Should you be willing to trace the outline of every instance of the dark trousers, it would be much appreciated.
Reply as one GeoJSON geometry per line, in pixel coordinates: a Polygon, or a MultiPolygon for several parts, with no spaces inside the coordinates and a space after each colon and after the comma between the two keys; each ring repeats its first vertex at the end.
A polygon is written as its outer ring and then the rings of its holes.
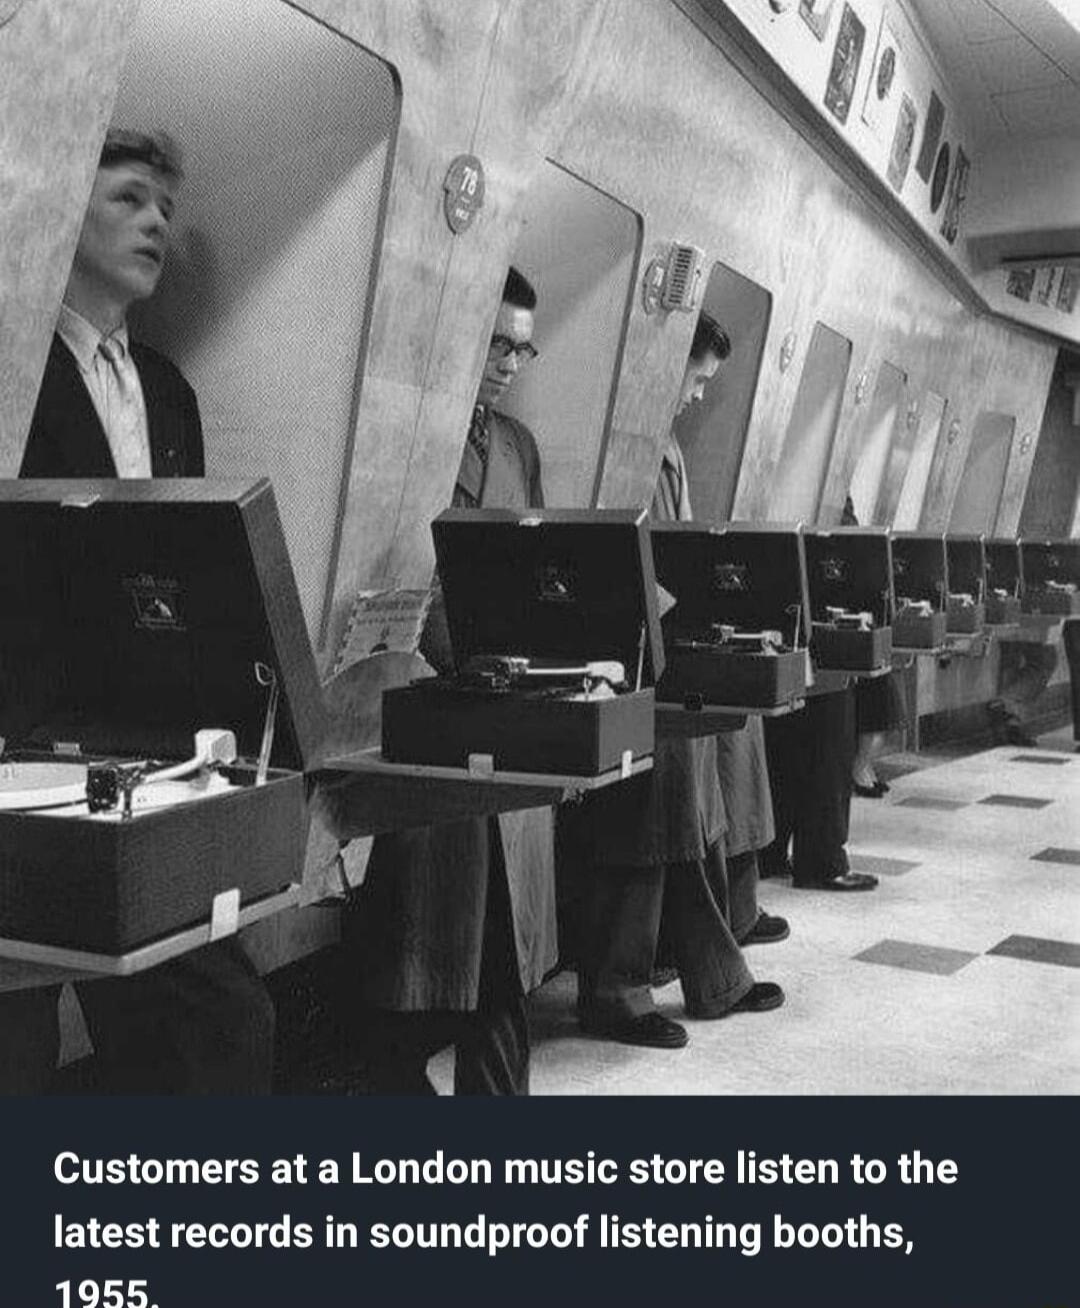
{"type": "Polygon", "coordinates": [[[1069,669],[1071,694],[1074,740],[1080,743],[1080,619],[1072,618],[1064,622],[1063,633],[1064,646],[1069,669]]]}
{"type": "Polygon", "coordinates": [[[757,896],[759,877],[758,853],[755,849],[736,855],[727,854],[726,859],[729,896],[728,922],[734,938],[741,944],[757,922],[759,911],[757,896]]]}
{"type": "MultiPolygon", "coordinates": [[[[95,1051],[95,1090],[105,1093],[154,1094],[257,1094],[270,1092],[273,1065],[274,1009],[264,986],[234,940],[210,945],[136,976],[81,983],[76,988],[95,1051]]],[[[50,1089],[59,1051],[57,1008],[59,986],[0,995],[0,1043],[3,1049],[1,1086],[10,1093],[41,1093],[50,1089]]]]}
{"type": "Polygon", "coordinates": [[[810,697],[801,712],[765,721],[765,736],[777,839],[760,856],[765,875],[782,875],[788,870],[788,849],[792,849],[790,865],[795,885],[807,885],[846,872],[853,760],[855,749],[854,700],[850,690],[810,697]]]}
{"type": "Polygon", "coordinates": [[[356,1015],[354,1046],[358,1057],[353,1086],[372,1094],[435,1094],[427,1073],[427,1063],[434,1054],[452,1044],[455,1050],[454,1093],[460,1095],[528,1095],[529,1087],[530,1042],[527,1009],[517,964],[506,875],[500,858],[492,858],[485,912],[477,1009],[473,1011],[407,1011],[361,1008],[356,1015]]]}
{"type": "Polygon", "coordinates": [[[714,844],[703,859],[646,866],[595,866],[588,871],[588,888],[582,902],[581,940],[582,956],[579,972],[579,1009],[600,1019],[639,1017],[655,1009],[650,983],[658,951],[677,968],[688,1012],[713,1016],[727,1010],[750,990],[754,982],[729,925],[730,900],[723,851],[714,844]]]}
{"type": "Polygon", "coordinates": [[[98,1088],[105,1093],[154,1094],[269,1094],[273,1075],[274,1009],[266,988],[234,939],[207,946],[133,977],[105,979],[76,986],[98,1062],[98,1088]]]}
{"type": "Polygon", "coordinates": [[[0,1094],[43,1094],[51,1089],[57,1066],[60,1044],[57,1007],[61,986],[45,986],[38,988],[0,993],[0,1094]]]}

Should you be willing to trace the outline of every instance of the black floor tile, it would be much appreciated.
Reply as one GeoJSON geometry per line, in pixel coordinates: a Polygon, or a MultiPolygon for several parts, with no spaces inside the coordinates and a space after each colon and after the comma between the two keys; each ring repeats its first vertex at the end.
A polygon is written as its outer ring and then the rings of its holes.
{"type": "Polygon", "coordinates": [[[1032,855],[1032,861],[1040,861],[1052,863],[1080,866],[1080,850],[1050,847],[1032,855]]]}
{"type": "Polygon", "coordinates": [[[1054,802],[1053,800],[1025,796],[1005,794],[993,794],[977,801],[983,805],[1011,807],[1027,809],[1040,809],[1048,806],[1054,802]]]}
{"type": "Polygon", "coordinates": [[[990,954],[1024,960],[1070,967],[1080,967],[1080,944],[1020,935],[1013,935],[1005,939],[986,952],[990,954]]]}
{"type": "Polygon", "coordinates": [[[853,956],[856,960],[938,975],[952,975],[977,957],[976,953],[917,943],[885,939],[853,956]]]}
{"type": "Polygon", "coordinates": [[[912,796],[899,801],[896,806],[942,811],[955,811],[968,806],[969,802],[921,796],[912,796]]]}

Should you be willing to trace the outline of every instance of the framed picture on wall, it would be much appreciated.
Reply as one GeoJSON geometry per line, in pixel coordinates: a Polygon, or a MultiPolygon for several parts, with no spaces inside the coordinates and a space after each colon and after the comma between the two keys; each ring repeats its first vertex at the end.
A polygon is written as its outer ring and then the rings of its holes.
{"type": "Polygon", "coordinates": [[[1037,272],[1034,285],[1035,302],[1048,307],[1056,299],[1060,277],[1062,270],[1061,266],[1042,267],[1037,272]]]}
{"type": "Polygon", "coordinates": [[[943,103],[935,92],[931,90],[925,125],[915,171],[923,181],[929,184],[944,124],[945,111],[943,103]]]}
{"type": "Polygon", "coordinates": [[[949,193],[941,228],[941,233],[949,244],[954,244],[957,235],[963,203],[966,196],[969,161],[963,149],[957,146],[956,157],[949,186],[949,193]]]}
{"type": "Polygon", "coordinates": [[[855,91],[866,34],[865,26],[850,5],[845,3],[835,43],[832,62],[825,94],[825,105],[839,122],[846,123],[855,91]]]}
{"type": "Polygon", "coordinates": [[[1056,302],[1056,308],[1063,313],[1072,314],[1074,310],[1077,298],[1077,293],[1080,288],[1080,269],[1069,267],[1063,267],[1056,302]]]}
{"type": "Polygon", "coordinates": [[[917,125],[918,112],[912,99],[905,92],[901,98],[887,172],[888,181],[898,193],[902,190],[909,168],[917,125]]]}
{"type": "Polygon", "coordinates": [[[1030,301],[1035,279],[1035,270],[1031,268],[1024,269],[1012,269],[1007,272],[1005,288],[1007,294],[1024,302],[1030,301]]]}
{"type": "Polygon", "coordinates": [[[930,202],[931,212],[936,214],[943,200],[948,179],[951,151],[949,143],[945,142],[941,145],[934,169],[931,187],[930,202]]]}
{"type": "Polygon", "coordinates": [[[827,32],[832,11],[834,4],[834,0],[800,0],[799,12],[804,21],[819,41],[824,42],[827,32]]]}
{"type": "Polygon", "coordinates": [[[901,42],[896,28],[890,21],[889,11],[885,10],[882,14],[874,60],[867,86],[862,112],[863,120],[879,138],[884,134],[886,124],[891,117],[892,107],[898,102],[901,53],[901,42]]]}

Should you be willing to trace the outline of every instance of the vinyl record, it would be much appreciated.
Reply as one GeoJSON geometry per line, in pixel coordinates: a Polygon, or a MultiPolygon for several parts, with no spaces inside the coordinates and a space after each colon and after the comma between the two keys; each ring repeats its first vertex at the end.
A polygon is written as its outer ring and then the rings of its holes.
{"type": "Polygon", "coordinates": [[[13,762],[0,765],[0,810],[26,810],[75,803],[85,799],[87,770],[84,764],[41,762],[13,762]]]}
{"type": "Polygon", "coordinates": [[[944,196],[950,169],[950,146],[946,141],[940,147],[935,164],[931,186],[930,200],[931,212],[935,214],[940,207],[944,196]]]}

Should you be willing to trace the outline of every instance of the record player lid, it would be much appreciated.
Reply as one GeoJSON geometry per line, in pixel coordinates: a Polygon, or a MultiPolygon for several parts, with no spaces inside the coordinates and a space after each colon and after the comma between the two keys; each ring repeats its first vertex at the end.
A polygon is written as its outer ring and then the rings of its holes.
{"type": "Polygon", "coordinates": [[[811,608],[814,621],[827,621],[827,607],[839,607],[856,612],[870,612],[878,626],[889,625],[893,611],[891,542],[887,528],[853,526],[803,530],[811,608]]]}
{"type": "Polygon", "coordinates": [[[976,534],[950,534],[946,534],[946,548],[950,589],[952,593],[961,592],[973,594],[978,600],[984,596],[986,581],[986,560],[983,536],[976,534]]]}
{"type": "Polygon", "coordinates": [[[241,757],[254,758],[260,751],[269,689],[256,680],[256,664],[274,671],[280,693],[271,763],[290,770],[315,766],[325,736],[323,698],[270,481],[154,480],[150,481],[0,481],[0,605],[0,731],[9,746],[50,750],[59,744],[77,745],[83,754],[189,758],[196,729],[213,726],[234,731],[241,757]]]}
{"type": "Polygon", "coordinates": [[[989,589],[1000,588],[1015,591],[1022,582],[1022,577],[1020,543],[1018,539],[992,538],[986,540],[985,546],[987,581],[989,589]]]}
{"type": "Polygon", "coordinates": [[[944,534],[938,533],[892,532],[892,549],[895,593],[898,600],[902,598],[930,601],[935,608],[943,609],[949,588],[949,578],[944,534]]]}
{"type": "Polygon", "coordinates": [[[677,599],[676,607],[666,619],[676,629],[686,631],[714,623],[730,624],[744,631],[779,630],[788,644],[806,645],[809,632],[809,604],[805,556],[801,529],[795,524],[755,524],[737,522],[711,527],[698,523],[655,523],[652,530],[654,559],[658,582],[677,599]]]}
{"type": "Polygon", "coordinates": [[[662,670],[664,658],[647,524],[644,510],[561,510],[449,509],[438,515],[432,529],[455,666],[461,670],[474,654],[510,654],[574,662],[610,659],[622,662],[632,685],[641,659],[643,686],[653,685],[662,670]]]}
{"type": "Polygon", "coordinates": [[[1024,539],[1021,543],[1024,582],[1028,585],[1043,586],[1049,581],[1080,585],[1080,540],[1041,541],[1024,539]]]}

